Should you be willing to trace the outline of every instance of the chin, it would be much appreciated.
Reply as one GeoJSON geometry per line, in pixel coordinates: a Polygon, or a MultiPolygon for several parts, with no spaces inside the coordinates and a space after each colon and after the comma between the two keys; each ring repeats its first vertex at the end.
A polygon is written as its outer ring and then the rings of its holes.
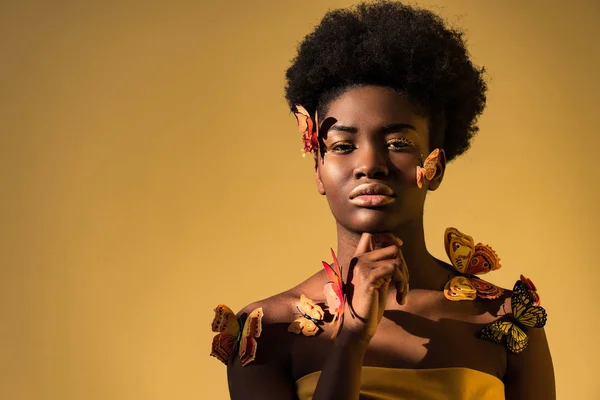
{"type": "Polygon", "coordinates": [[[348,223],[347,229],[356,232],[383,233],[394,231],[397,227],[402,225],[402,219],[397,215],[390,215],[390,213],[382,211],[382,209],[370,208],[362,208],[359,212],[355,213],[351,221],[347,221],[348,223]]]}

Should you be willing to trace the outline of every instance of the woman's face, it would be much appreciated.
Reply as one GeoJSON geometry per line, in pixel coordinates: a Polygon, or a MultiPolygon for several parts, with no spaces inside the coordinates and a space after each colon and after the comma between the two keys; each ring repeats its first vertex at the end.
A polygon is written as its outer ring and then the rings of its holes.
{"type": "Polygon", "coordinates": [[[389,88],[378,86],[362,86],[349,89],[330,103],[325,116],[319,118],[322,127],[331,126],[320,134],[326,151],[319,155],[316,177],[319,193],[326,195],[331,210],[338,223],[348,230],[359,233],[364,232],[378,233],[395,231],[398,227],[417,220],[421,221],[426,190],[435,190],[441,181],[445,164],[443,153],[438,164],[438,171],[432,181],[424,183],[421,189],[416,184],[416,166],[421,164],[421,155],[425,158],[430,153],[428,119],[417,114],[410,100],[389,88]],[[391,189],[391,196],[364,196],[354,197],[353,191],[362,184],[382,184],[391,189]]]}

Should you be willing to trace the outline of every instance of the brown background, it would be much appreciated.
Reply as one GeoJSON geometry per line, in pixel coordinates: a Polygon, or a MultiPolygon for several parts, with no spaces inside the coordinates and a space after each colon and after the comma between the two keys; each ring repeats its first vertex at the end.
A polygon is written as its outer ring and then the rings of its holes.
{"type": "MultiPolygon", "coordinates": [[[[283,98],[284,72],[295,53],[295,46],[328,9],[352,4],[349,0],[192,2],[12,1],[0,3],[0,399],[227,399],[225,367],[209,355],[213,306],[222,301],[236,310],[250,302],[284,290],[317,271],[335,242],[334,223],[325,200],[315,190],[311,160],[300,158],[301,138],[283,98]]],[[[598,235],[599,171],[595,160],[598,144],[600,6],[598,1],[465,1],[440,0],[423,2],[465,29],[474,61],[488,68],[490,80],[489,102],[471,151],[450,165],[443,186],[428,198],[425,222],[429,249],[443,259],[442,233],[452,225],[495,247],[504,265],[490,280],[510,288],[521,272],[535,280],[550,316],[546,330],[554,359],[559,399],[592,399],[600,397],[597,292],[599,273],[594,259],[598,235]]]]}

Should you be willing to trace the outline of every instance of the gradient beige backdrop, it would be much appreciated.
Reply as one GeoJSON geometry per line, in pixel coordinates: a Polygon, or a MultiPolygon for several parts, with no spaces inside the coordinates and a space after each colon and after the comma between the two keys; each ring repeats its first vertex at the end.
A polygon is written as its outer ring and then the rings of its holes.
{"type": "MultiPolygon", "coordinates": [[[[295,46],[328,9],[353,4],[344,0],[183,2],[59,1],[10,1],[0,3],[0,398],[10,400],[228,399],[225,366],[209,356],[213,307],[221,301],[235,309],[288,288],[320,269],[335,241],[334,223],[324,198],[315,191],[311,160],[300,158],[301,138],[283,98],[284,72],[295,53],[295,46]]],[[[510,287],[521,272],[535,280],[550,317],[546,328],[555,364],[559,399],[600,399],[597,291],[599,275],[596,258],[600,172],[595,161],[598,144],[600,6],[598,1],[504,1],[430,0],[422,2],[466,29],[473,59],[488,68],[490,79],[489,102],[471,151],[449,166],[444,186],[428,198],[425,221],[429,249],[443,259],[442,233],[452,225],[495,247],[504,265],[491,280],[510,287]]]]}

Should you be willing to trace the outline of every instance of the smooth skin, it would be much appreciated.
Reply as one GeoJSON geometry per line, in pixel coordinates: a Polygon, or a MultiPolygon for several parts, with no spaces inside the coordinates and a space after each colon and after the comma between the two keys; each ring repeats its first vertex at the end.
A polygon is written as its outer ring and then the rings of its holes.
{"type": "Polygon", "coordinates": [[[452,266],[429,255],[425,244],[423,229],[423,208],[427,191],[436,189],[441,185],[446,167],[444,152],[439,156],[436,175],[421,188],[416,185],[416,165],[430,153],[428,118],[419,113],[409,99],[386,87],[368,85],[349,89],[329,103],[322,123],[330,119],[321,144],[326,149],[318,157],[315,175],[318,193],[325,196],[336,221],[338,243],[336,253],[349,289],[344,321],[340,332],[334,340],[330,339],[332,331],[327,324],[318,336],[306,337],[287,332],[287,327],[297,316],[298,299],[302,293],[317,302],[324,302],[323,285],[329,280],[322,269],[292,289],[245,307],[240,317],[259,306],[264,309],[263,332],[259,339],[257,359],[243,368],[236,357],[227,365],[231,399],[296,399],[295,381],[310,372],[322,371],[313,399],[358,399],[360,374],[362,365],[395,368],[429,368],[466,367],[493,375],[504,381],[506,398],[511,400],[528,399],[550,400],[556,397],[552,362],[544,329],[530,329],[530,345],[519,355],[510,355],[504,346],[477,338],[477,333],[483,326],[500,318],[510,309],[510,290],[501,299],[453,302],[446,300],[441,289],[454,274],[452,266]],[[361,207],[351,202],[348,197],[354,188],[363,183],[382,183],[394,190],[396,201],[383,207],[361,207]]]}

